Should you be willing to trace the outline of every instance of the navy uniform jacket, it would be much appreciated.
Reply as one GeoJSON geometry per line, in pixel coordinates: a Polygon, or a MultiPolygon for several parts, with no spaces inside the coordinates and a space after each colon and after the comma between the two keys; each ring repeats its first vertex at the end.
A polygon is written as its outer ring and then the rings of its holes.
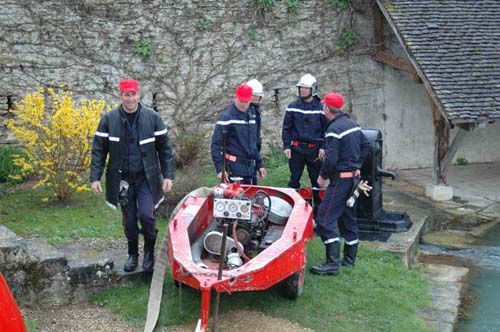
{"type": "Polygon", "coordinates": [[[260,137],[256,114],[253,107],[249,107],[246,112],[239,111],[234,103],[224,111],[218,119],[212,136],[211,147],[211,154],[215,167],[217,173],[221,172],[223,167],[223,157],[222,153],[223,147],[223,141],[225,138],[226,146],[226,153],[235,156],[241,160],[241,162],[234,162],[226,160],[229,170],[235,175],[249,177],[255,175],[256,169],[263,168],[263,162],[259,151],[260,137]]]}
{"type": "Polygon", "coordinates": [[[291,141],[297,141],[303,143],[322,144],[323,140],[323,134],[328,121],[322,110],[323,106],[317,96],[314,96],[311,103],[306,103],[300,98],[288,105],[284,117],[282,129],[282,137],[284,149],[291,149],[291,141]]]}
{"type": "MultiPolygon", "coordinates": [[[[109,206],[116,209],[118,200],[120,182],[123,169],[123,153],[126,147],[127,141],[125,126],[127,122],[125,111],[120,107],[106,113],[101,119],[93,140],[90,178],[91,182],[100,180],[106,167],[106,201],[109,206]]],[[[162,187],[163,183],[162,179],[174,179],[174,160],[169,138],[163,121],[159,114],[153,110],[140,105],[140,111],[136,116],[140,152],[144,169],[148,183],[152,192],[156,209],[164,198],[162,187]]]]}
{"type": "Polygon", "coordinates": [[[258,136],[258,148],[259,154],[261,151],[262,143],[261,124],[261,114],[260,105],[253,103],[252,104],[251,102],[250,107],[253,108],[253,111],[256,117],[257,130],[258,136]]]}
{"type": "Polygon", "coordinates": [[[325,179],[331,179],[340,172],[353,171],[360,169],[364,159],[368,156],[370,149],[370,144],[362,132],[360,127],[347,116],[347,114],[341,112],[336,115],[335,119],[331,120],[328,125],[325,135],[325,156],[320,173],[321,177],[325,179]]]}

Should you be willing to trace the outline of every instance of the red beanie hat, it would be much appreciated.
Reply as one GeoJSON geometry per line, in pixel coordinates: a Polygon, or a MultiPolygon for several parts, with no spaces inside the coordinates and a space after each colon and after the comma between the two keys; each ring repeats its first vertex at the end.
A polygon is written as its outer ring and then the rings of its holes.
{"type": "Polygon", "coordinates": [[[248,102],[252,100],[253,90],[250,86],[246,85],[239,85],[236,89],[235,91],[236,97],[239,101],[244,102],[248,102]]]}
{"type": "Polygon", "coordinates": [[[134,92],[138,93],[139,91],[139,82],[135,80],[131,79],[125,79],[127,80],[122,80],[119,85],[120,92],[121,91],[125,93],[132,92],[134,92]]]}
{"type": "Polygon", "coordinates": [[[321,102],[324,104],[336,109],[341,109],[344,104],[344,100],[343,96],[339,93],[333,92],[329,92],[331,93],[327,93],[321,102]]]}

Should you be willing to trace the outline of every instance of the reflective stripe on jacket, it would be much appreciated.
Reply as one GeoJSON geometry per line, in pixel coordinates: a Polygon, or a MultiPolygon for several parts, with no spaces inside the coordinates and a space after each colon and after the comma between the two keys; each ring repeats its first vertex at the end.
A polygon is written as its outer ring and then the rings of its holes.
{"type": "Polygon", "coordinates": [[[221,172],[223,167],[223,158],[222,153],[224,140],[226,145],[226,153],[242,159],[246,161],[255,160],[255,165],[247,165],[236,162],[228,161],[228,164],[233,172],[239,176],[254,176],[256,169],[263,167],[263,162],[259,152],[260,137],[258,128],[257,117],[252,106],[245,112],[239,111],[233,103],[221,114],[216,123],[211,142],[211,155],[217,173],[221,172]]]}
{"type": "Polygon", "coordinates": [[[364,160],[368,155],[370,150],[370,144],[364,135],[360,127],[347,116],[348,115],[340,111],[333,120],[329,122],[328,127],[325,133],[325,156],[320,174],[323,179],[331,178],[339,172],[353,171],[360,168],[364,160]]]}
{"type": "Polygon", "coordinates": [[[310,103],[306,103],[300,98],[288,105],[284,117],[282,131],[283,149],[291,149],[291,141],[297,141],[303,143],[311,143],[321,145],[323,140],[323,134],[328,121],[322,110],[323,106],[316,95],[310,103]]]}

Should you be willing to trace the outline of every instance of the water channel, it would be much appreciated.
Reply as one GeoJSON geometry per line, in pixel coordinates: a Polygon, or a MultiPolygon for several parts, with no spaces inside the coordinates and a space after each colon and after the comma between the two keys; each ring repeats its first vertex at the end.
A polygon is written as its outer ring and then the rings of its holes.
{"type": "Polygon", "coordinates": [[[482,237],[481,247],[472,249],[456,250],[445,249],[441,247],[430,245],[421,245],[422,249],[434,252],[443,253],[453,255],[465,260],[471,265],[471,274],[468,297],[474,299],[468,319],[461,320],[457,323],[456,332],[487,332],[500,331],[500,227],[497,227],[492,230],[482,237]]]}

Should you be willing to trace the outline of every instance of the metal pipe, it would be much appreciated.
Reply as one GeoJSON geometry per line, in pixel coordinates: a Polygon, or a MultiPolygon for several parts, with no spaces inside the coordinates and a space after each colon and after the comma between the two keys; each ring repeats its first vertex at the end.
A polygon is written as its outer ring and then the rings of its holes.
{"type": "MultiPolygon", "coordinates": [[[[223,235],[220,254],[218,272],[217,280],[221,280],[222,278],[223,269],[225,257],[226,249],[227,234],[228,230],[228,224],[224,222],[223,227],[223,235]]],[[[220,293],[216,291],[216,296],[215,300],[214,311],[212,321],[212,331],[215,332],[216,330],[216,324],[218,319],[218,315],[220,298],[220,293]]]]}

